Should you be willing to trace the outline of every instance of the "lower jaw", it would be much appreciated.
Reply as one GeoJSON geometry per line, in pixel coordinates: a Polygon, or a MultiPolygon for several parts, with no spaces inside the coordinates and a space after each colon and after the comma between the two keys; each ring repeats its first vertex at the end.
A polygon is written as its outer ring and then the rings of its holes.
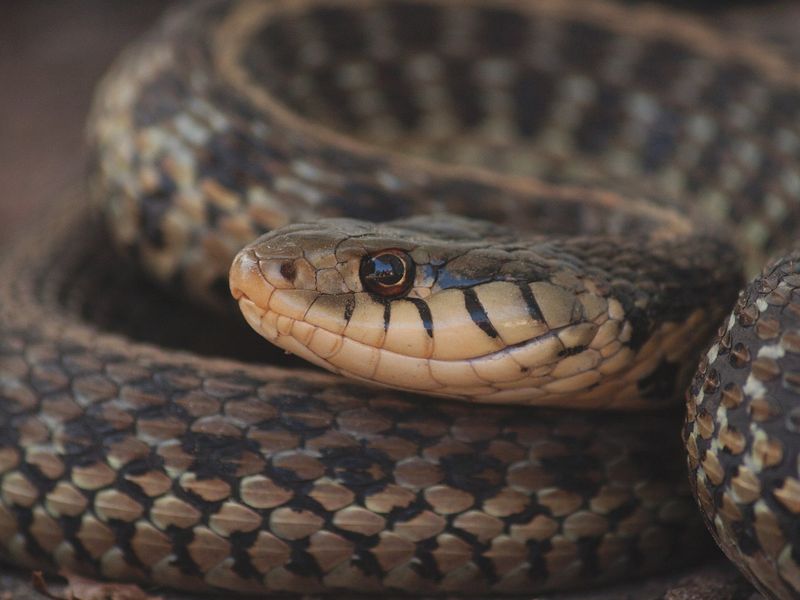
{"type": "Polygon", "coordinates": [[[305,322],[261,308],[243,294],[239,298],[240,310],[251,327],[269,342],[325,370],[368,383],[415,393],[489,404],[515,404],[519,405],[558,406],[569,408],[614,408],[614,403],[595,397],[583,400],[581,392],[561,397],[535,387],[499,388],[487,384],[483,386],[467,385],[463,386],[451,385],[433,380],[419,359],[399,357],[415,363],[402,371],[403,375],[386,378],[375,377],[381,358],[377,349],[370,349],[364,345],[305,322]],[[351,353],[345,360],[334,362],[329,359],[340,352],[344,344],[352,346],[351,353]],[[408,386],[405,382],[418,384],[408,386]],[[317,351],[311,349],[312,344],[317,351]]]}

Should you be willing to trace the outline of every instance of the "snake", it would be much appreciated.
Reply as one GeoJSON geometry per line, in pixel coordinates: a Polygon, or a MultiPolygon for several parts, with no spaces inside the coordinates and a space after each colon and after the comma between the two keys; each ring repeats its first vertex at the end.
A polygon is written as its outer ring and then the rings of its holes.
{"type": "Polygon", "coordinates": [[[589,588],[700,563],[710,554],[704,527],[752,583],[770,598],[800,598],[798,437],[800,433],[800,254],[791,248],[800,222],[800,74],[780,53],[662,8],[622,6],[601,0],[201,0],[175,10],[119,58],[99,87],[89,125],[91,161],[88,196],[80,189],[10,244],[0,262],[0,557],[17,565],[200,592],[257,594],[346,592],[479,595],[522,594],[589,588]],[[745,275],[760,274],[740,293],[745,275]]]}

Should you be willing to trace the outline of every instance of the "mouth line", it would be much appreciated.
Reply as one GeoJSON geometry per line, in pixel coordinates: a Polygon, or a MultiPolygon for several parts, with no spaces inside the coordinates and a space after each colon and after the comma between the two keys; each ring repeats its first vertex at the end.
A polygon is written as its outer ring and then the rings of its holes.
{"type": "MultiPolygon", "coordinates": [[[[491,361],[509,354],[515,350],[519,350],[543,344],[552,339],[557,338],[560,332],[580,324],[572,324],[550,330],[546,333],[531,339],[507,345],[503,348],[490,353],[467,358],[453,359],[441,359],[401,354],[378,346],[373,346],[358,340],[330,330],[320,325],[311,324],[301,319],[297,319],[269,308],[265,308],[257,304],[242,290],[237,288],[231,292],[241,308],[243,299],[259,312],[260,316],[258,327],[251,323],[251,326],[270,342],[275,343],[278,337],[291,337],[320,360],[325,360],[333,369],[338,370],[336,366],[314,352],[291,332],[293,324],[299,323],[315,331],[321,331],[352,344],[402,359],[407,358],[415,360],[429,361],[447,364],[470,363],[478,361],[491,361]],[[275,333],[265,331],[263,326],[264,318],[269,316],[276,322],[275,333]],[[278,328],[277,321],[281,319],[289,322],[278,328]]],[[[560,354],[564,352],[569,352],[573,348],[568,348],[559,340],[561,351],[555,355],[552,360],[528,366],[520,365],[522,379],[533,369],[553,363],[571,354],[560,354]]]]}
{"type": "Polygon", "coordinates": [[[547,406],[554,406],[567,396],[569,406],[587,406],[586,402],[597,402],[598,397],[606,398],[602,406],[613,406],[612,396],[629,383],[623,376],[636,358],[617,342],[617,351],[605,355],[588,343],[572,354],[559,333],[581,324],[573,324],[549,331],[537,337],[474,358],[444,359],[415,357],[379,347],[287,315],[270,308],[262,308],[242,289],[237,287],[232,293],[249,325],[260,335],[283,350],[325,370],[366,383],[413,393],[457,399],[473,403],[505,403],[547,406]],[[587,350],[591,352],[585,359],[578,358],[587,350]]]}

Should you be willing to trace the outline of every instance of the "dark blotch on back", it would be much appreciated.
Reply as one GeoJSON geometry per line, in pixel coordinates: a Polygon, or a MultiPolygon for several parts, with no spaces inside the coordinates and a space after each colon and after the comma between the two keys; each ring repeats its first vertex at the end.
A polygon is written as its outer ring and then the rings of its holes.
{"type": "Polygon", "coordinates": [[[525,137],[532,137],[537,134],[548,120],[552,103],[555,99],[555,82],[552,76],[534,69],[529,68],[521,73],[514,85],[513,94],[518,132],[525,137]]]}
{"type": "Polygon", "coordinates": [[[162,227],[164,216],[171,209],[174,186],[170,179],[162,178],[162,187],[151,194],[141,197],[139,219],[143,239],[157,248],[163,248],[165,242],[162,227]]]}
{"type": "Polygon", "coordinates": [[[480,95],[472,78],[473,63],[466,59],[450,58],[444,73],[445,82],[455,114],[459,117],[461,124],[467,128],[475,127],[484,119],[486,111],[480,101],[480,95]]]}
{"type": "Polygon", "coordinates": [[[407,198],[391,194],[374,187],[359,183],[351,183],[343,189],[341,195],[334,196],[327,199],[321,210],[325,216],[339,216],[375,222],[398,219],[410,215],[410,204],[407,198]]]}
{"type": "Polygon", "coordinates": [[[280,65],[281,70],[285,72],[298,67],[298,47],[297,40],[290,33],[289,29],[280,22],[270,24],[259,32],[254,38],[254,42],[248,46],[243,57],[243,63],[253,74],[257,80],[268,81],[267,77],[275,75],[270,67],[274,64],[280,65]]]}
{"type": "MultiPolygon", "coordinates": [[[[636,305],[635,301],[636,295],[636,291],[630,283],[615,285],[612,290],[612,296],[616,298],[622,306],[625,314],[625,319],[629,322],[632,327],[631,339],[626,343],[632,350],[637,351],[642,347],[652,333],[653,327],[653,323],[649,317],[646,310],[636,305]]],[[[673,320],[680,321],[682,319],[670,314],[673,320]]],[[[671,304],[678,305],[679,304],[673,296],[671,304]]],[[[684,315],[680,312],[676,312],[675,315],[684,315]]]]}
{"type": "Polygon", "coordinates": [[[187,94],[186,85],[172,74],[164,74],[153,81],[142,90],[137,101],[134,106],[134,126],[139,129],[157,125],[173,117],[185,108],[184,98],[187,94]]]}
{"type": "Polygon", "coordinates": [[[703,103],[710,104],[715,108],[724,110],[734,102],[743,98],[750,86],[759,79],[751,66],[744,63],[735,62],[725,64],[717,70],[715,79],[707,85],[707,90],[702,99],[703,103]]]}
{"type": "Polygon", "coordinates": [[[401,124],[406,129],[413,129],[418,126],[422,115],[422,111],[409,91],[409,84],[405,78],[405,64],[399,61],[383,61],[376,66],[378,82],[378,87],[381,91],[385,102],[390,112],[401,124]]]}
{"type": "Polygon", "coordinates": [[[606,149],[614,138],[619,132],[619,124],[624,118],[624,102],[626,95],[624,91],[616,87],[605,87],[598,91],[597,100],[585,113],[576,131],[575,136],[578,148],[584,153],[591,154],[599,153],[606,149]]]}
{"type": "Polygon", "coordinates": [[[481,45],[486,51],[487,56],[498,53],[513,54],[520,51],[525,41],[527,31],[530,26],[528,20],[515,11],[497,8],[481,9],[479,18],[481,45]]]}
{"type": "Polygon", "coordinates": [[[761,552],[761,545],[753,533],[751,528],[739,523],[732,523],[732,529],[738,543],[739,548],[744,555],[749,556],[754,556],[757,552],[761,552]]]}
{"type": "Polygon", "coordinates": [[[408,49],[429,49],[438,43],[442,27],[442,10],[434,6],[414,3],[390,3],[388,7],[396,38],[408,49]]]}
{"type": "Polygon", "coordinates": [[[681,128],[681,116],[673,111],[663,109],[649,132],[641,154],[641,163],[644,169],[649,172],[655,171],[661,167],[673,157],[681,128]]]}
{"type": "Polygon", "coordinates": [[[577,70],[593,74],[599,67],[606,57],[612,36],[606,29],[581,21],[574,21],[564,24],[560,48],[562,60],[566,63],[562,67],[565,71],[572,70],[577,70]]]}
{"type": "Polygon", "coordinates": [[[329,49],[340,56],[350,57],[359,56],[366,50],[366,38],[360,26],[361,22],[355,11],[336,7],[319,7],[312,16],[316,22],[329,49]]]}
{"type": "Polygon", "coordinates": [[[648,44],[644,49],[635,72],[635,80],[642,88],[658,92],[664,91],[666,86],[672,86],[685,69],[688,62],[696,58],[682,44],[668,40],[658,40],[648,44]]]}
{"type": "Polygon", "coordinates": [[[353,111],[347,92],[342,89],[338,82],[336,73],[333,69],[323,68],[319,68],[313,71],[314,81],[314,86],[318,91],[319,95],[324,98],[329,105],[336,107],[335,116],[340,127],[354,128],[360,125],[360,119],[357,114],[353,111]]]}

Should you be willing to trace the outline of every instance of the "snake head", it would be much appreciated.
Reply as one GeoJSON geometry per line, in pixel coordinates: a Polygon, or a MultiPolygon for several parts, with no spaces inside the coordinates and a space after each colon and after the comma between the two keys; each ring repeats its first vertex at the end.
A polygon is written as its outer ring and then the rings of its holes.
{"type": "Polygon", "coordinates": [[[297,224],[268,233],[239,252],[229,273],[232,293],[249,324],[267,340],[328,370],[361,379],[411,391],[491,402],[522,402],[531,404],[584,406],[631,402],[637,387],[613,376],[631,368],[635,353],[628,344],[632,332],[621,304],[600,284],[581,275],[588,269],[551,239],[511,243],[496,227],[463,219],[445,223],[429,218],[379,225],[343,219],[322,220],[311,224],[297,224]]]}

